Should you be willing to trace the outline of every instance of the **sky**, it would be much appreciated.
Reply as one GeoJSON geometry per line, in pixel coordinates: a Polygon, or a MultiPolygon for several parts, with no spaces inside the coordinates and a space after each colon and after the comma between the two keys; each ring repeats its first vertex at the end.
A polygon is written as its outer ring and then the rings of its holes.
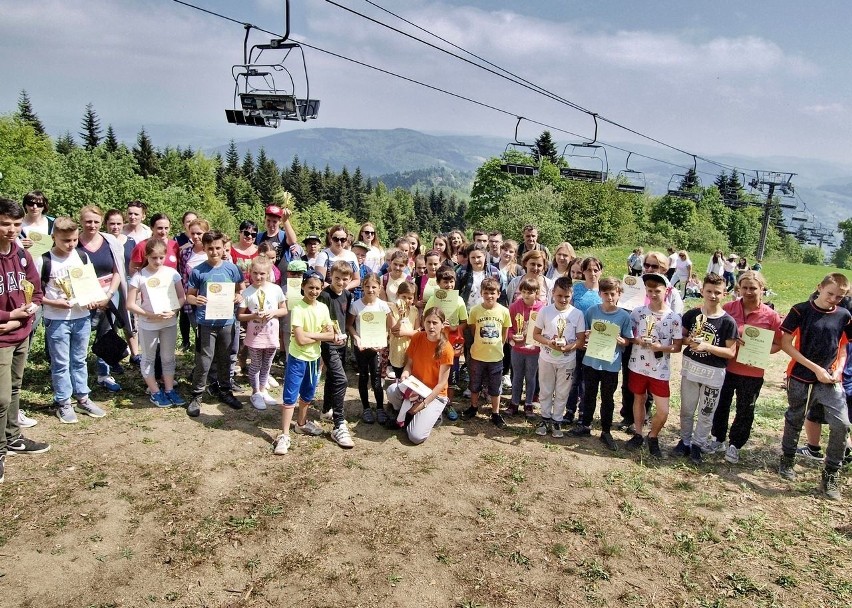
{"type": "MultiPolygon", "coordinates": [[[[757,157],[793,157],[826,160],[852,167],[852,41],[852,4],[838,0],[813,4],[796,1],[639,2],[622,0],[592,3],[573,0],[442,0],[375,0],[377,4],[599,115],[688,151],[707,156],[730,154],[757,157]]],[[[112,123],[121,138],[131,141],[142,125],[155,134],[154,144],[214,145],[266,135],[271,131],[227,125],[223,110],[234,105],[231,66],[242,61],[243,27],[166,0],[7,0],[0,3],[0,113],[15,111],[19,91],[25,88],[50,134],[77,133],[86,103],[92,103],[104,126],[112,123]]],[[[511,141],[518,115],[552,126],[554,138],[562,144],[575,139],[559,129],[590,138],[595,128],[592,117],[401,36],[323,0],[291,0],[291,36],[300,41],[476,99],[506,111],[497,112],[370,70],[312,49],[305,49],[311,96],[321,100],[319,119],[304,124],[288,123],[281,128],[410,128],[425,132],[496,136],[511,141]]],[[[279,33],[285,28],[283,0],[195,0],[198,5],[279,33]]],[[[411,28],[363,0],[334,1],[411,32],[411,28]]],[[[642,142],[635,134],[601,123],[598,138],[611,142],[642,142]]],[[[522,120],[518,137],[530,142],[544,127],[522,120]]],[[[296,93],[304,96],[305,79],[296,76],[296,93]]],[[[267,34],[253,34],[253,41],[266,42],[267,34]]]]}

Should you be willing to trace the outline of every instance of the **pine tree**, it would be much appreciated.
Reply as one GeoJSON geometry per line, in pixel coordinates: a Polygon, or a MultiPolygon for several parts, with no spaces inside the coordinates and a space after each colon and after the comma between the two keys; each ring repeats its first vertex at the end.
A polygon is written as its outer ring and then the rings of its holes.
{"type": "Polygon", "coordinates": [[[99,118],[93,108],[93,103],[88,103],[85,109],[85,113],[81,125],[83,131],[78,134],[82,140],[84,149],[91,151],[97,148],[102,139],[100,122],[99,118]]]}
{"type": "Polygon", "coordinates": [[[234,140],[231,139],[226,153],[225,160],[226,170],[229,175],[237,175],[239,172],[239,155],[234,140]]]}
{"type": "Polygon", "coordinates": [[[63,135],[58,138],[55,143],[56,151],[60,154],[67,155],[78,146],[77,145],[70,131],[66,131],[63,135]]]}
{"type": "Polygon", "coordinates": [[[106,136],[104,140],[104,146],[107,151],[111,153],[117,152],[119,148],[119,143],[116,136],[113,128],[111,124],[109,124],[107,129],[106,136]]]}
{"type": "Polygon", "coordinates": [[[537,162],[542,158],[549,160],[552,164],[558,164],[559,156],[556,146],[552,139],[551,133],[546,129],[535,141],[535,148],[533,148],[533,155],[537,162]]]}
{"type": "Polygon", "coordinates": [[[155,175],[159,172],[159,158],[150,138],[143,126],[137,137],[137,144],[133,147],[132,152],[137,164],[137,173],[144,177],[155,175]]]}
{"type": "Polygon", "coordinates": [[[253,156],[250,150],[247,150],[242,162],[241,170],[242,176],[246,179],[256,188],[255,181],[255,175],[256,167],[253,156]]]}
{"type": "Polygon", "coordinates": [[[714,181],[714,184],[722,195],[724,198],[724,194],[727,188],[728,180],[727,174],[723,170],[716,178],[714,181]]]}
{"type": "Polygon", "coordinates": [[[680,186],[680,190],[685,191],[695,188],[698,184],[698,179],[696,171],[691,167],[684,176],[681,182],[680,186]]]}
{"type": "Polygon", "coordinates": [[[216,185],[217,189],[221,190],[226,172],[223,158],[221,153],[217,152],[214,158],[216,169],[216,185]]]}
{"type": "Polygon", "coordinates": [[[17,117],[21,120],[31,125],[39,135],[45,135],[45,130],[43,125],[39,118],[35,113],[32,107],[31,101],[26,91],[27,90],[22,90],[19,96],[17,117]]]}
{"type": "Polygon", "coordinates": [[[257,191],[262,203],[267,204],[273,200],[273,196],[281,189],[281,179],[277,165],[274,160],[268,158],[263,147],[261,147],[259,152],[257,164],[257,169],[255,178],[257,191]]]}

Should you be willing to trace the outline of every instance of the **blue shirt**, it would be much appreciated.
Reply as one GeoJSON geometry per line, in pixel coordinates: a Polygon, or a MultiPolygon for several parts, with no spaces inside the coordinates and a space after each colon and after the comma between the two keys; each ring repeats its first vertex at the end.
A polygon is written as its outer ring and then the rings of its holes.
{"type": "Polygon", "coordinates": [[[573,285],[573,296],[572,303],[575,308],[577,308],[584,313],[593,306],[602,302],[598,291],[588,289],[582,281],[573,285]]]}
{"type": "MultiPolygon", "coordinates": [[[[620,326],[620,336],[626,339],[634,338],[630,314],[626,310],[619,308],[610,313],[605,312],[600,305],[594,305],[584,313],[587,331],[591,329],[593,321],[604,321],[620,326]]],[[[587,352],[583,360],[583,364],[600,371],[619,372],[622,366],[622,356],[624,347],[616,345],[614,361],[610,362],[591,357],[587,352]]]]}
{"type": "MultiPolygon", "coordinates": [[[[207,284],[211,282],[231,282],[237,284],[242,283],[244,279],[243,274],[235,264],[225,261],[216,267],[212,267],[206,260],[194,268],[189,276],[188,287],[197,290],[197,295],[207,297],[207,284]]],[[[195,309],[197,324],[212,327],[222,327],[231,325],[236,321],[233,316],[229,319],[218,319],[209,321],[205,320],[206,305],[197,305],[195,309]]]]}

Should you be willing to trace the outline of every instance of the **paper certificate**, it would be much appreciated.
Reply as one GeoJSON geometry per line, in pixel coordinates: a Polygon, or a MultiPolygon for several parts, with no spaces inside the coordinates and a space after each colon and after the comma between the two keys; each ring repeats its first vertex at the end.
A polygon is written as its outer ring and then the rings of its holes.
{"type": "Polygon", "coordinates": [[[295,304],[304,298],[301,293],[301,287],[302,279],[298,277],[294,278],[287,278],[287,288],[286,297],[288,310],[292,310],[295,304]]]}
{"type": "Polygon", "coordinates": [[[432,389],[427,386],[421,381],[414,376],[410,376],[400,383],[405,387],[411,390],[418,395],[424,398],[428,396],[432,393],[432,389]]]}
{"type": "Polygon", "coordinates": [[[458,290],[453,290],[437,289],[434,294],[437,306],[444,314],[447,322],[454,327],[459,324],[458,310],[459,308],[458,290]]]}
{"type": "Polygon", "coordinates": [[[373,349],[379,349],[387,347],[388,343],[387,336],[387,314],[383,312],[369,311],[362,311],[359,315],[359,326],[360,344],[362,349],[372,348],[373,349]]]}
{"type": "Polygon", "coordinates": [[[743,342],[739,347],[736,359],[739,363],[763,369],[768,368],[770,361],[770,354],[775,335],[775,331],[760,328],[745,324],[741,338],[743,342]]]}
{"type": "Polygon", "coordinates": [[[75,303],[81,307],[85,307],[94,302],[104,302],[107,298],[106,293],[97,278],[92,264],[86,264],[78,266],[70,267],[68,277],[70,281],[74,296],[75,303]]]}
{"type": "Polygon", "coordinates": [[[236,284],[231,282],[211,282],[207,284],[206,296],[207,300],[204,316],[206,320],[226,320],[234,317],[234,301],[236,284]]]}
{"type": "Polygon", "coordinates": [[[645,304],[646,294],[644,284],[641,277],[625,275],[622,281],[623,293],[619,299],[618,306],[629,311],[645,304]]]}
{"type": "Polygon", "coordinates": [[[150,277],[146,282],[146,291],[149,303],[154,313],[158,314],[179,309],[180,305],[177,296],[173,281],[163,282],[157,277],[150,277]]]}
{"type": "Polygon", "coordinates": [[[41,256],[52,248],[52,237],[43,233],[33,230],[28,232],[27,238],[28,238],[32,241],[32,245],[28,250],[34,260],[41,256]]]}
{"type": "Polygon", "coordinates": [[[525,345],[529,347],[534,347],[539,345],[534,339],[533,335],[534,335],[535,324],[538,316],[538,311],[530,311],[529,317],[526,328],[525,345]]]}
{"type": "Polygon", "coordinates": [[[620,333],[620,326],[615,324],[600,320],[596,320],[592,322],[588,341],[586,345],[586,356],[600,360],[610,362],[614,361],[615,357],[615,350],[617,346],[617,338],[620,333]]]}

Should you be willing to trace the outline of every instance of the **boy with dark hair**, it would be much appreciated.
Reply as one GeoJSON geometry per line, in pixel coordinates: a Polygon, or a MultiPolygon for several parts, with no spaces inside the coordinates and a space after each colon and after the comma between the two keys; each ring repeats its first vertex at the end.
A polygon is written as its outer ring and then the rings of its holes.
{"type": "MultiPolygon", "coordinates": [[[[351,439],[344,415],[344,406],[345,394],[348,382],[344,366],[346,358],[347,337],[345,333],[346,319],[354,300],[353,295],[345,287],[352,280],[353,269],[349,262],[341,259],[331,263],[329,271],[330,282],[319,295],[317,300],[328,308],[335,335],[335,340],[324,340],[320,343],[322,360],[325,371],[325,380],[323,394],[323,411],[331,410],[333,423],[332,438],[342,447],[351,447],[351,439]]],[[[323,432],[321,426],[308,419],[304,424],[295,426],[296,432],[311,435],[319,435],[323,432]]],[[[375,423],[375,417],[371,417],[372,409],[369,414],[365,414],[363,420],[367,423],[375,423]]]]}

